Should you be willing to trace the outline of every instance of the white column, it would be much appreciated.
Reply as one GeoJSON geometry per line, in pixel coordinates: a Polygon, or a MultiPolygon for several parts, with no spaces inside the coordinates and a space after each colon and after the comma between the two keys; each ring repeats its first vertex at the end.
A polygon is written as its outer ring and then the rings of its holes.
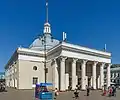
{"type": "Polygon", "coordinates": [[[78,85],[78,76],[76,74],[76,85],[78,85]]]}
{"type": "Polygon", "coordinates": [[[59,86],[59,77],[57,67],[58,67],[57,64],[56,59],[53,59],[53,81],[54,89],[57,88],[58,90],[59,86]]]}
{"type": "Polygon", "coordinates": [[[85,86],[88,86],[88,76],[85,76],[85,86]]]}
{"type": "Polygon", "coordinates": [[[93,86],[92,83],[92,76],[90,81],[91,83],[91,88],[93,86]]]}
{"type": "Polygon", "coordinates": [[[72,89],[73,91],[76,87],[76,63],[77,59],[73,59],[72,66],[72,89]]]}
{"type": "Polygon", "coordinates": [[[67,72],[65,75],[65,81],[66,85],[65,89],[68,90],[69,82],[69,74],[67,72]]]}
{"type": "Polygon", "coordinates": [[[110,78],[111,74],[110,76],[110,70],[111,64],[108,64],[107,69],[107,87],[111,86],[110,85],[110,78]]]}
{"type": "Polygon", "coordinates": [[[97,84],[98,82],[97,86],[97,89],[100,89],[100,74],[97,79],[97,84]]]}
{"type": "Polygon", "coordinates": [[[65,91],[65,59],[67,58],[61,57],[60,66],[60,89],[61,91],[65,91]]]}
{"type": "Polygon", "coordinates": [[[93,78],[92,80],[93,82],[92,81],[93,89],[96,89],[96,66],[98,62],[94,62],[94,63],[92,67],[92,72],[93,78]]]}
{"type": "Polygon", "coordinates": [[[81,72],[81,81],[82,85],[81,83],[81,89],[84,90],[86,89],[86,82],[85,84],[86,76],[86,62],[88,61],[84,60],[83,59],[81,66],[82,71],[81,72]]]}
{"type": "Polygon", "coordinates": [[[104,69],[105,63],[102,63],[100,67],[100,86],[101,90],[104,85],[104,69]]]}

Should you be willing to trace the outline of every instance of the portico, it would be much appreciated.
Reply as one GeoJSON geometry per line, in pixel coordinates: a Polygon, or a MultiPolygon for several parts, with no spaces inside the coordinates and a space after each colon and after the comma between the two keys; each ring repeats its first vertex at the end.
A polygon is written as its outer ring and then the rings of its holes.
{"type": "MultiPolygon", "coordinates": [[[[76,85],[80,85],[82,90],[85,90],[86,88],[86,86],[90,86],[94,89],[101,89],[104,84],[104,68],[106,65],[107,69],[107,87],[111,86],[110,85],[110,70],[111,60],[110,58],[111,54],[106,52],[103,52],[95,50],[91,51],[93,52],[97,51],[100,54],[97,54],[99,55],[91,54],[91,52],[83,54],[81,54],[81,52],[74,51],[73,57],[71,57],[72,54],[74,49],[73,48],[72,46],[71,51],[65,50],[65,45],[68,45],[68,43],[66,43],[62,42],[61,45],[62,47],[64,44],[64,49],[62,49],[60,50],[60,46],[59,46],[55,48],[56,50],[54,50],[59,52],[57,53],[56,51],[56,57],[58,70],[57,71],[58,73],[54,72],[58,75],[55,75],[55,80],[57,80],[56,85],[57,87],[54,88],[58,88],[62,91],[64,91],[68,89],[68,86],[71,86],[73,91],[76,87],[76,85]],[[81,55],[83,56],[78,56],[81,55]],[[59,50],[57,50],[58,48],[59,50]],[[86,60],[85,58],[86,56],[86,60]],[[63,55],[65,56],[62,56],[63,55]]],[[[49,54],[51,53],[48,50],[48,59],[49,57],[51,58],[49,54]]],[[[87,50],[83,52],[88,52],[90,49],[87,50]]],[[[87,48],[83,48],[81,49],[86,49],[87,48]]],[[[77,47],[76,45],[73,47],[77,47]]],[[[78,48],[80,49],[82,48],[78,48]]],[[[82,50],[78,50],[80,51],[82,50]]]]}

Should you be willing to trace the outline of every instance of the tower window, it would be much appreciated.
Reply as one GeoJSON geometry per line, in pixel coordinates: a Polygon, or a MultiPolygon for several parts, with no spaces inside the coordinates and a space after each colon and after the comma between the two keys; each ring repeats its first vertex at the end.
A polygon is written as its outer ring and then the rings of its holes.
{"type": "Polygon", "coordinates": [[[36,71],[37,70],[37,66],[34,66],[33,69],[34,70],[36,71]]]}

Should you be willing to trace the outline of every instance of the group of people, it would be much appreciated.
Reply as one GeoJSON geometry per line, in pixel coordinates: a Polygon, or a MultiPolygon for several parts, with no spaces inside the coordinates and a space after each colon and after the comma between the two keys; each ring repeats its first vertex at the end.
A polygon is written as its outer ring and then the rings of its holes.
{"type": "MultiPolygon", "coordinates": [[[[79,90],[78,86],[77,86],[74,92],[75,99],[79,98],[79,90]]],[[[90,92],[91,87],[90,89],[90,87],[86,85],[86,96],[89,96],[90,92]]]]}
{"type": "Polygon", "coordinates": [[[114,96],[116,96],[116,87],[114,86],[107,87],[109,88],[107,90],[103,85],[103,94],[101,95],[105,96],[108,95],[109,97],[114,96]]]}
{"type": "MultiPolygon", "coordinates": [[[[116,96],[116,88],[117,87],[113,86],[108,87],[108,89],[105,88],[105,85],[102,90],[103,92],[103,94],[101,95],[106,96],[108,93],[108,96],[116,96]]],[[[78,87],[80,86],[76,86],[76,88],[74,92],[74,96],[76,100],[77,99],[79,98],[79,88],[78,87]]],[[[91,87],[86,85],[86,96],[89,96],[90,94],[91,87]]],[[[55,90],[55,99],[59,94],[57,88],[55,90]]],[[[69,90],[71,90],[71,87],[69,87],[69,90]]]]}

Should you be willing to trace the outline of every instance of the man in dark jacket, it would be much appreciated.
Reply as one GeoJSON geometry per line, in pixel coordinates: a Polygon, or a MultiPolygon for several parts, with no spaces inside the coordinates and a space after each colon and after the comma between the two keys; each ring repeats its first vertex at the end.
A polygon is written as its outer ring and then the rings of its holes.
{"type": "Polygon", "coordinates": [[[85,86],[87,87],[87,96],[89,96],[90,90],[89,86],[85,86]]]}

